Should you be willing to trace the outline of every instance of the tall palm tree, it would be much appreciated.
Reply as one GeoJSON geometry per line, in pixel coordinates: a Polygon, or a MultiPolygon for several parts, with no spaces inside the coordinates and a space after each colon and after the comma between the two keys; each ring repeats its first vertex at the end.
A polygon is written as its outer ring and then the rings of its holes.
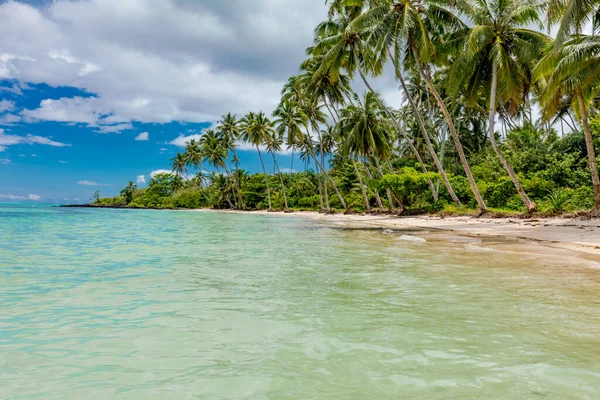
{"type": "Polygon", "coordinates": [[[485,88],[489,88],[489,111],[488,136],[493,149],[508,173],[523,203],[529,212],[535,211],[536,205],[525,193],[515,172],[495,140],[495,127],[497,100],[498,96],[501,103],[512,103],[511,108],[515,108],[527,95],[527,81],[532,69],[532,60],[540,59],[542,50],[550,43],[549,37],[526,27],[536,23],[542,25],[539,16],[543,3],[539,0],[524,1],[520,0],[466,0],[457,3],[459,15],[466,15],[469,21],[465,28],[454,33],[460,54],[454,61],[449,78],[450,86],[456,91],[463,89],[477,101],[484,95],[485,88]]]}
{"type": "MultiPolygon", "coordinates": [[[[214,166],[218,173],[220,168],[224,169],[228,179],[231,179],[231,173],[227,166],[229,148],[225,146],[223,139],[217,132],[211,129],[207,129],[201,139],[201,151],[203,160],[214,166]]],[[[237,208],[237,202],[238,202],[235,185],[231,185],[234,202],[234,208],[237,208]]]]}
{"type": "MultiPolygon", "coordinates": [[[[341,129],[345,134],[345,138],[342,143],[343,153],[348,154],[352,157],[363,157],[372,161],[375,166],[381,178],[383,174],[379,160],[387,161],[392,156],[392,137],[390,133],[392,131],[389,119],[385,119],[385,114],[376,98],[376,95],[369,91],[365,94],[362,100],[356,94],[353,104],[342,110],[342,119],[340,122],[341,129]]],[[[391,191],[387,189],[389,208],[391,212],[393,209],[393,201],[391,191]]]]}
{"type": "MultiPolygon", "coordinates": [[[[235,167],[234,171],[237,172],[239,168],[239,159],[237,155],[236,148],[237,147],[236,142],[239,139],[241,131],[240,122],[236,117],[230,113],[223,115],[216,128],[224,147],[227,151],[232,153],[233,157],[232,161],[233,161],[235,167]]],[[[232,176],[234,180],[234,184],[239,202],[242,203],[240,185],[237,179],[238,175],[233,172],[232,176]]]]}
{"type": "MultiPolygon", "coordinates": [[[[459,206],[460,202],[452,187],[434,148],[422,118],[410,93],[400,67],[401,52],[406,46],[409,37],[419,36],[420,27],[416,25],[412,13],[413,9],[409,7],[402,7],[396,2],[383,1],[356,18],[351,25],[350,29],[368,29],[369,33],[367,40],[368,45],[380,51],[373,56],[379,57],[383,60],[391,60],[394,67],[396,78],[400,81],[404,96],[408,103],[423,137],[430,156],[434,163],[451,198],[459,206]]],[[[424,45],[429,45],[429,41],[424,41],[424,45]]]]}
{"type": "MultiPolygon", "coordinates": [[[[322,22],[316,29],[316,37],[317,43],[311,50],[313,57],[320,57],[320,67],[315,75],[328,74],[339,75],[339,69],[344,68],[351,77],[357,71],[362,81],[372,93],[377,94],[366,77],[365,70],[367,66],[373,74],[377,75],[382,72],[385,60],[377,57],[373,57],[371,49],[363,43],[363,36],[369,33],[350,30],[353,19],[346,15],[340,15],[337,19],[322,22]]],[[[429,176],[424,162],[404,130],[394,118],[392,113],[376,95],[375,98],[393,123],[395,128],[409,145],[427,177],[432,193],[436,195],[434,185],[429,176]]]]}
{"type": "Polygon", "coordinates": [[[181,176],[186,174],[188,170],[186,164],[186,159],[183,153],[177,153],[177,155],[171,159],[171,163],[173,174],[174,172],[176,176],[181,176]]]}
{"type": "Polygon", "coordinates": [[[271,196],[268,176],[260,148],[265,142],[265,139],[272,134],[273,129],[272,124],[263,112],[255,113],[250,111],[242,120],[242,132],[241,137],[244,142],[254,145],[258,153],[260,159],[264,174],[265,181],[267,189],[268,201],[268,211],[272,210],[271,196]]]}
{"type": "Polygon", "coordinates": [[[558,51],[551,51],[538,65],[536,72],[537,77],[545,77],[547,85],[545,90],[541,97],[544,118],[548,120],[565,104],[571,104],[580,121],[583,128],[594,195],[595,210],[600,212],[600,181],[593,138],[590,126],[590,110],[592,102],[600,93],[600,39],[596,36],[576,35],[565,43],[558,51]]]}
{"type": "MultiPolygon", "coordinates": [[[[349,29],[354,35],[367,27],[377,40],[377,45],[387,53],[392,55],[396,71],[402,63],[406,71],[414,67],[425,81],[430,92],[435,99],[446,121],[449,130],[452,136],[456,150],[472,191],[478,204],[480,213],[486,212],[487,208],[474,179],[451,115],[446,106],[444,101],[433,82],[430,65],[436,58],[436,49],[442,43],[440,35],[449,29],[456,29],[461,26],[461,21],[448,12],[446,5],[434,0],[427,1],[421,0],[383,0],[372,7],[372,11],[365,16],[358,17],[349,29]],[[384,21],[382,26],[378,26],[377,21],[384,21]],[[404,24],[398,30],[395,24],[404,24]]],[[[376,72],[380,69],[386,58],[382,51],[370,62],[372,70],[376,72]]]]}
{"type": "Polygon", "coordinates": [[[269,136],[265,137],[265,143],[267,150],[271,153],[282,187],[285,208],[284,211],[288,212],[288,205],[285,185],[281,171],[279,167],[275,153],[281,151],[283,142],[283,139],[279,136],[273,131],[269,136]]]}
{"type": "Polygon", "coordinates": [[[131,203],[132,200],[136,190],[137,190],[137,187],[133,181],[129,181],[127,186],[121,191],[121,195],[125,197],[127,204],[131,203]]]}

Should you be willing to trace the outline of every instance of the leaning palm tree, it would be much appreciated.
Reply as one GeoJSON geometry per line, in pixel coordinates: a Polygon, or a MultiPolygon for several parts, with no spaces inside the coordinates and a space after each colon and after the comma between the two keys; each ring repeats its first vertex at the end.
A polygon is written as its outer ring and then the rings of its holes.
{"type": "MultiPolygon", "coordinates": [[[[392,145],[393,139],[390,133],[392,131],[389,119],[385,118],[385,113],[380,106],[375,94],[369,91],[365,94],[362,100],[356,94],[353,104],[342,110],[342,119],[340,122],[340,128],[346,134],[342,143],[343,154],[348,154],[352,157],[361,157],[368,160],[375,165],[380,177],[383,177],[383,172],[379,160],[386,161],[391,157],[393,147],[392,145]]],[[[387,188],[388,204],[390,211],[393,211],[393,201],[391,191],[387,188]]]]}
{"type": "MultiPolygon", "coordinates": [[[[401,69],[400,62],[402,51],[406,46],[409,38],[421,35],[419,25],[414,24],[415,20],[412,14],[415,10],[411,7],[399,7],[396,2],[382,1],[355,19],[349,28],[362,30],[366,29],[370,32],[367,39],[367,45],[376,49],[373,57],[378,57],[385,61],[391,60],[394,67],[396,78],[401,83],[401,87],[422,135],[428,152],[435,165],[446,188],[451,198],[459,206],[461,202],[456,195],[444,170],[441,162],[434,148],[429,134],[406,83],[401,69]]],[[[424,42],[425,46],[429,44],[428,40],[424,42]]]]}
{"type": "Polygon", "coordinates": [[[282,187],[284,202],[285,207],[284,211],[288,212],[288,205],[285,185],[281,171],[279,167],[275,153],[281,151],[283,142],[283,139],[274,132],[272,132],[269,136],[265,137],[265,143],[267,151],[271,153],[282,187]]]}
{"type": "MultiPolygon", "coordinates": [[[[234,172],[237,172],[239,165],[239,159],[237,155],[236,148],[237,147],[236,142],[239,138],[241,131],[240,122],[235,115],[228,113],[221,118],[216,128],[222,142],[228,153],[231,152],[233,156],[232,160],[235,167],[234,172]]],[[[237,174],[233,173],[232,176],[234,180],[234,185],[237,193],[238,201],[242,202],[239,182],[237,180],[237,174]]]]}
{"type": "Polygon", "coordinates": [[[177,155],[171,159],[171,163],[172,171],[177,176],[181,176],[188,172],[187,171],[186,160],[184,154],[180,153],[177,153],[177,155]]]}
{"type": "MultiPolygon", "coordinates": [[[[346,15],[340,15],[337,19],[322,22],[316,29],[316,45],[309,49],[313,57],[319,57],[320,67],[315,73],[316,77],[322,74],[338,75],[341,68],[345,69],[351,77],[356,71],[365,85],[372,93],[376,93],[366,76],[366,67],[376,76],[382,72],[385,60],[374,56],[371,48],[363,42],[363,36],[368,35],[368,31],[362,31],[352,30],[353,18],[346,15]]],[[[393,116],[392,112],[384,105],[382,100],[376,95],[375,97],[395,128],[409,145],[424,172],[427,176],[428,183],[435,197],[435,187],[429,176],[427,169],[420,155],[403,129],[393,116]]]]}
{"type": "Polygon", "coordinates": [[[269,180],[260,148],[260,146],[264,144],[267,137],[271,135],[273,130],[271,121],[266,116],[263,112],[256,113],[250,112],[242,119],[242,132],[241,137],[244,142],[254,145],[258,153],[264,173],[265,183],[267,188],[268,204],[268,211],[272,210],[271,196],[269,184],[269,180]]]}
{"type": "Polygon", "coordinates": [[[415,68],[425,81],[428,89],[435,99],[445,119],[462,166],[481,213],[486,212],[487,208],[473,176],[461,143],[460,137],[449,112],[442,97],[433,83],[430,64],[436,60],[436,49],[442,42],[440,35],[448,30],[456,29],[461,26],[460,19],[454,18],[445,5],[438,1],[408,0],[393,1],[389,0],[383,0],[377,3],[371,8],[379,11],[373,11],[366,17],[359,17],[349,28],[350,33],[358,35],[360,31],[365,29],[378,37],[375,47],[385,49],[377,54],[377,57],[366,57],[371,70],[378,73],[386,59],[384,52],[390,54],[396,70],[402,65],[406,71],[415,68]],[[379,26],[378,22],[386,18],[389,22],[379,26]],[[404,24],[399,31],[396,24],[404,24]],[[380,4],[384,5],[378,10],[380,4]]]}
{"type": "MultiPolygon", "coordinates": [[[[214,166],[218,173],[220,168],[224,169],[228,179],[231,179],[231,173],[227,167],[228,154],[229,150],[224,144],[221,136],[213,130],[211,129],[206,130],[201,140],[202,147],[201,148],[201,152],[203,160],[214,166]]],[[[237,197],[235,187],[232,185],[232,190],[234,201],[234,208],[237,208],[237,197]]]]}
{"type": "Polygon", "coordinates": [[[491,0],[466,0],[457,3],[459,15],[466,15],[469,20],[467,27],[454,33],[456,44],[460,53],[454,61],[449,77],[449,84],[455,93],[462,89],[467,95],[467,101],[476,102],[485,95],[485,89],[489,90],[489,112],[488,135],[491,145],[510,177],[523,203],[529,212],[533,212],[537,207],[526,194],[514,170],[498,145],[495,136],[496,109],[499,97],[501,104],[510,103],[510,108],[516,109],[523,99],[527,97],[527,82],[532,70],[532,60],[540,59],[542,50],[549,44],[550,38],[539,32],[529,29],[528,26],[536,23],[542,25],[538,15],[543,5],[542,0],[505,0],[501,1],[491,0]]]}
{"type": "Polygon", "coordinates": [[[565,104],[571,104],[583,127],[594,194],[595,211],[600,211],[600,181],[593,138],[590,126],[590,108],[594,100],[600,93],[600,39],[596,36],[578,35],[567,41],[563,47],[557,52],[550,49],[548,55],[540,61],[536,69],[536,75],[546,80],[546,88],[541,97],[541,102],[543,106],[543,116],[548,120],[565,104]]]}

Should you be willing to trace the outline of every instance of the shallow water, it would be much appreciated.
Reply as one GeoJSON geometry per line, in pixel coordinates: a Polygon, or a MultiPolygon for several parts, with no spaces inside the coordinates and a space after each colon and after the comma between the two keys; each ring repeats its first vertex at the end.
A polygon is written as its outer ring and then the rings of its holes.
{"type": "Polygon", "coordinates": [[[583,266],[567,265],[536,255],[529,256],[493,251],[487,245],[420,232],[403,232],[385,235],[378,231],[347,230],[298,218],[207,213],[0,207],[0,398],[38,399],[281,399],[449,399],[595,399],[600,398],[600,271],[583,266]]]}

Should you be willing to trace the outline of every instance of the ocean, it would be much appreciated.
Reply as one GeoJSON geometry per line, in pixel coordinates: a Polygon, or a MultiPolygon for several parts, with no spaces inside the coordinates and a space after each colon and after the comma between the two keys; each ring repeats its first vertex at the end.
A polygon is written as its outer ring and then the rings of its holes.
{"type": "Polygon", "coordinates": [[[600,271],[533,254],[502,252],[475,240],[419,231],[386,234],[380,230],[356,229],[296,217],[199,212],[80,209],[0,203],[0,399],[279,399],[600,399],[600,271]]]}

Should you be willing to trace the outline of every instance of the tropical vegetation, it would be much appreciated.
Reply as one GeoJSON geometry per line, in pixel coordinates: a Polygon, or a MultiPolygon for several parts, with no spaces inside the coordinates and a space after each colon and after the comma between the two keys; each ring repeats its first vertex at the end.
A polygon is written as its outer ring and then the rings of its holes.
{"type": "Polygon", "coordinates": [[[597,153],[600,141],[600,2],[586,0],[328,0],[328,18],[315,28],[314,42],[306,49],[307,58],[283,86],[280,103],[270,115],[256,109],[243,116],[228,114],[171,160],[172,173],[153,176],[146,188],[137,188],[132,182],[115,198],[95,199],[98,204],[136,207],[262,209],[271,210],[314,209],[325,212],[342,211],[407,213],[450,211],[484,214],[494,209],[528,213],[591,210],[593,215],[600,214],[600,184],[597,153]],[[261,173],[251,174],[242,168],[238,156],[240,142],[254,147],[261,162],[261,173]],[[385,95],[398,94],[402,99],[400,107],[394,107],[373,87],[394,77],[395,83],[385,95]],[[284,150],[303,159],[304,167],[281,169],[278,156],[284,150]]]}

